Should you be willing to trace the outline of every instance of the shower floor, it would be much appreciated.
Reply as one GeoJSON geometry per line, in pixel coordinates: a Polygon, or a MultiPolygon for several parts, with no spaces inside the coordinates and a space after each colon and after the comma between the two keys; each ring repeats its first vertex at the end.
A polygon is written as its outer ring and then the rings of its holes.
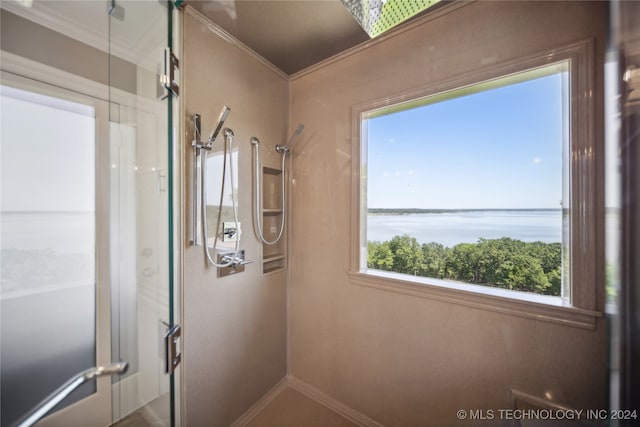
{"type": "MultiPolygon", "coordinates": [[[[286,387],[245,426],[248,427],[356,427],[359,426],[339,414],[301,393],[290,387],[286,387]]],[[[150,422],[141,412],[137,411],[111,426],[113,427],[152,427],[156,425],[169,425],[167,424],[150,422]]]]}
{"type": "Polygon", "coordinates": [[[298,427],[302,426],[309,427],[356,427],[357,425],[337,413],[290,387],[285,387],[246,427],[298,427]]]}

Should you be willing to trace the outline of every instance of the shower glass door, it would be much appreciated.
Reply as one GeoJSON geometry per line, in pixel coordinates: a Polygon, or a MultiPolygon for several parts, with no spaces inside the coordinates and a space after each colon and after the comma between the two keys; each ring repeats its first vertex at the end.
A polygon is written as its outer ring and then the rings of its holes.
{"type": "Polygon", "coordinates": [[[172,106],[175,101],[160,84],[164,63],[164,48],[170,45],[172,7],[168,2],[111,0],[66,2],[35,1],[26,6],[16,1],[0,1],[3,30],[0,42],[0,348],[0,426],[11,426],[74,375],[90,368],[124,360],[130,364],[127,374],[87,382],[53,408],[37,426],[100,427],[111,425],[176,426],[174,374],[165,374],[164,337],[168,325],[174,325],[173,255],[171,194],[172,106]]]}
{"type": "Polygon", "coordinates": [[[165,353],[162,339],[173,322],[173,270],[171,209],[171,172],[170,157],[172,142],[171,106],[174,101],[160,80],[164,72],[165,49],[170,45],[172,7],[168,2],[119,0],[110,3],[109,24],[109,67],[111,194],[110,198],[111,236],[111,279],[111,359],[129,361],[129,372],[113,380],[113,421],[122,420],[123,425],[175,426],[173,376],[165,373],[165,353]]]}
{"type": "MultiPolygon", "coordinates": [[[[1,277],[0,298],[1,425],[10,426],[71,377],[85,370],[110,363],[109,339],[109,242],[103,230],[109,229],[108,194],[101,190],[108,181],[108,134],[108,104],[105,100],[33,80],[14,73],[2,71],[0,82],[0,140],[1,176],[0,231],[1,277]]],[[[109,377],[83,384],[63,401],[40,426],[67,425],[104,426],[111,422],[111,390],[109,377]]]]}

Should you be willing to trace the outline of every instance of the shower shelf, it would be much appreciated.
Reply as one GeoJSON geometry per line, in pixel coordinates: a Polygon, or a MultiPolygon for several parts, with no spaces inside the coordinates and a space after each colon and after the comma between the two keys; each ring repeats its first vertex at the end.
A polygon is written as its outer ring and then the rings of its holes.
{"type": "Polygon", "coordinates": [[[275,254],[264,257],[262,263],[263,261],[262,268],[263,274],[267,274],[275,272],[284,270],[286,266],[286,256],[283,254],[275,254]]]}
{"type": "MultiPolygon", "coordinates": [[[[262,224],[266,240],[272,241],[276,239],[284,214],[282,207],[282,200],[281,189],[283,174],[281,170],[270,167],[262,166],[262,206],[260,208],[262,224]]],[[[267,274],[285,270],[287,266],[286,263],[287,246],[286,233],[284,233],[279,241],[272,245],[262,244],[262,273],[267,274]]]]}
{"type": "Polygon", "coordinates": [[[263,263],[269,263],[275,261],[282,260],[286,257],[285,256],[284,254],[277,254],[273,255],[263,258],[263,263]]]}
{"type": "Polygon", "coordinates": [[[280,209],[272,209],[268,208],[270,209],[263,209],[262,211],[264,215],[278,215],[282,213],[282,210],[280,209]]]}
{"type": "Polygon", "coordinates": [[[283,266],[279,264],[271,265],[266,265],[266,263],[263,267],[263,274],[267,274],[276,272],[284,270],[284,268],[283,266]]]}

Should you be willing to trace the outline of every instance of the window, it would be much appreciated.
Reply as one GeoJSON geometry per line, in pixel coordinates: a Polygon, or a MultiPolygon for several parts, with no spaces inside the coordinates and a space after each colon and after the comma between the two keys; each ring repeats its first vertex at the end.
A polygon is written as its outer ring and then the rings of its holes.
{"type": "MultiPolygon", "coordinates": [[[[411,287],[411,293],[444,289],[448,299],[475,294],[488,297],[504,310],[507,301],[564,308],[595,310],[595,236],[596,188],[590,115],[588,48],[586,43],[554,55],[532,58],[452,81],[438,87],[355,108],[354,121],[360,132],[360,180],[358,188],[361,202],[356,214],[359,245],[353,275],[355,283],[411,287]]],[[[473,305],[484,304],[477,298],[473,305]]]]}

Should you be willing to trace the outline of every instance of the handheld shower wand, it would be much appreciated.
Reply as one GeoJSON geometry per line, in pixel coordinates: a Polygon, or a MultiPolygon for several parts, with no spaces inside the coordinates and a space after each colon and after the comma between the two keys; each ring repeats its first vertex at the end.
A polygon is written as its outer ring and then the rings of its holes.
{"type": "Polygon", "coordinates": [[[222,128],[230,112],[230,108],[225,105],[222,109],[217,121],[217,125],[212,131],[207,141],[208,144],[212,144],[215,140],[222,128]]]}
{"type": "Polygon", "coordinates": [[[201,117],[198,113],[193,115],[194,129],[194,139],[191,145],[195,148],[194,152],[196,156],[200,155],[200,149],[211,150],[213,142],[215,141],[230,112],[230,107],[224,106],[219,115],[217,123],[206,142],[201,140],[201,117]]]}
{"type": "MultiPolygon", "coordinates": [[[[194,133],[194,138],[192,142],[193,152],[193,210],[192,214],[193,234],[192,241],[194,245],[199,245],[200,241],[199,237],[201,237],[205,247],[207,246],[207,236],[204,232],[202,236],[198,235],[197,225],[198,221],[198,200],[204,209],[205,203],[205,198],[198,194],[198,187],[206,192],[206,151],[212,151],[213,144],[221,130],[230,112],[230,108],[224,105],[218,117],[217,122],[208,139],[203,141],[201,131],[201,117],[198,113],[193,115],[194,133]],[[201,163],[200,169],[196,166],[201,163]],[[205,153],[201,152],[206,149],[205,153]]],[[[202,214],[201,222],[205,223],[206,219],[205,210],[203,209],[202,214]]],[[[229,137],[229,142],[233,139],[229,137]]]]}
{"type": "MultiPolygon", "coordinates": [[[[202,224],[203,245],[206,260],[215,267],[220,268],[226,267],[238,264],[240,249],[239,250],[240,236],[236,238],[233,256],[225,256],[222,263],[217,263],[212,256],[207,243],[208,229],[206,214],[207,184],[205,179],[206,175],[206,156],[203,156],[201,167],[202,179],[201,192],[202,224]]],[[[226,162],[228,157],[229,165],[229,183],[231,187],[231,194],[234,218],[235,228],[238,232],[240,229],[238,217],[237,201],[233,187],[234,179],[234,175],[232,155],[232,147],[234,132],[228,128],[224,130],[225,146],[223,162],[222,184],[216,229],[217,230],[220,224],[223,196],[224,198],[224,182],[226,174],[226,162]]],[[[213,249],[217,249],[218,234],[216,230],[216,236],[214,240],[213,249]]],[[[228,110],[223,112],[220,117],[223,123],[229,108],[225,107],[228,110]]],[[[220,128],[220,119],[218,126],[212,137],[214,139],[220,128]]]]}
{"type": "Polygon", "coordinates": [[[287,144],[287,146],[290,146],[295,138],[296,138],[301,134],[304,129],[304,125],[300,123],[292,135],[287,144]]]}
{"type": "Polygon", "coordinates": [[[280,199],[281,203],[280,210],[282,213],[279,231],[273,240],[267,240],[264,233],[260,210],[262,205],[262,200],[261,196],[262,190],[261,178],[262,172],[260,169],[260,154],[259,149],[260,141],[255,137],[250,138],[250,142],[255,151],[254,162],[254,174],[255,178],[254,185],[254,223],[256,235],[262,243],[269,245],[273,245],[279,242],[283,234],[286,221],[286,188],[285,184],[287,175],[286,170],[286,158],[290,151],[290,147],[293,142],[303,131],[305,125],[299,124],[286,145],[276,145],[275,150],[282,155],[281,164],[281,176],[280,180],[281,188],[281,195],[280,199]]]}
{"type": "Polygon", "coordinates": [[[281,153],[289,153],[290,149],[291,146],[293,142],[302,132],[304,128],[304,124],[299,124],[287,143],[287,144],[283,146],[284,145],[277,144],[275,148],[276,152],[281,153]]]}

